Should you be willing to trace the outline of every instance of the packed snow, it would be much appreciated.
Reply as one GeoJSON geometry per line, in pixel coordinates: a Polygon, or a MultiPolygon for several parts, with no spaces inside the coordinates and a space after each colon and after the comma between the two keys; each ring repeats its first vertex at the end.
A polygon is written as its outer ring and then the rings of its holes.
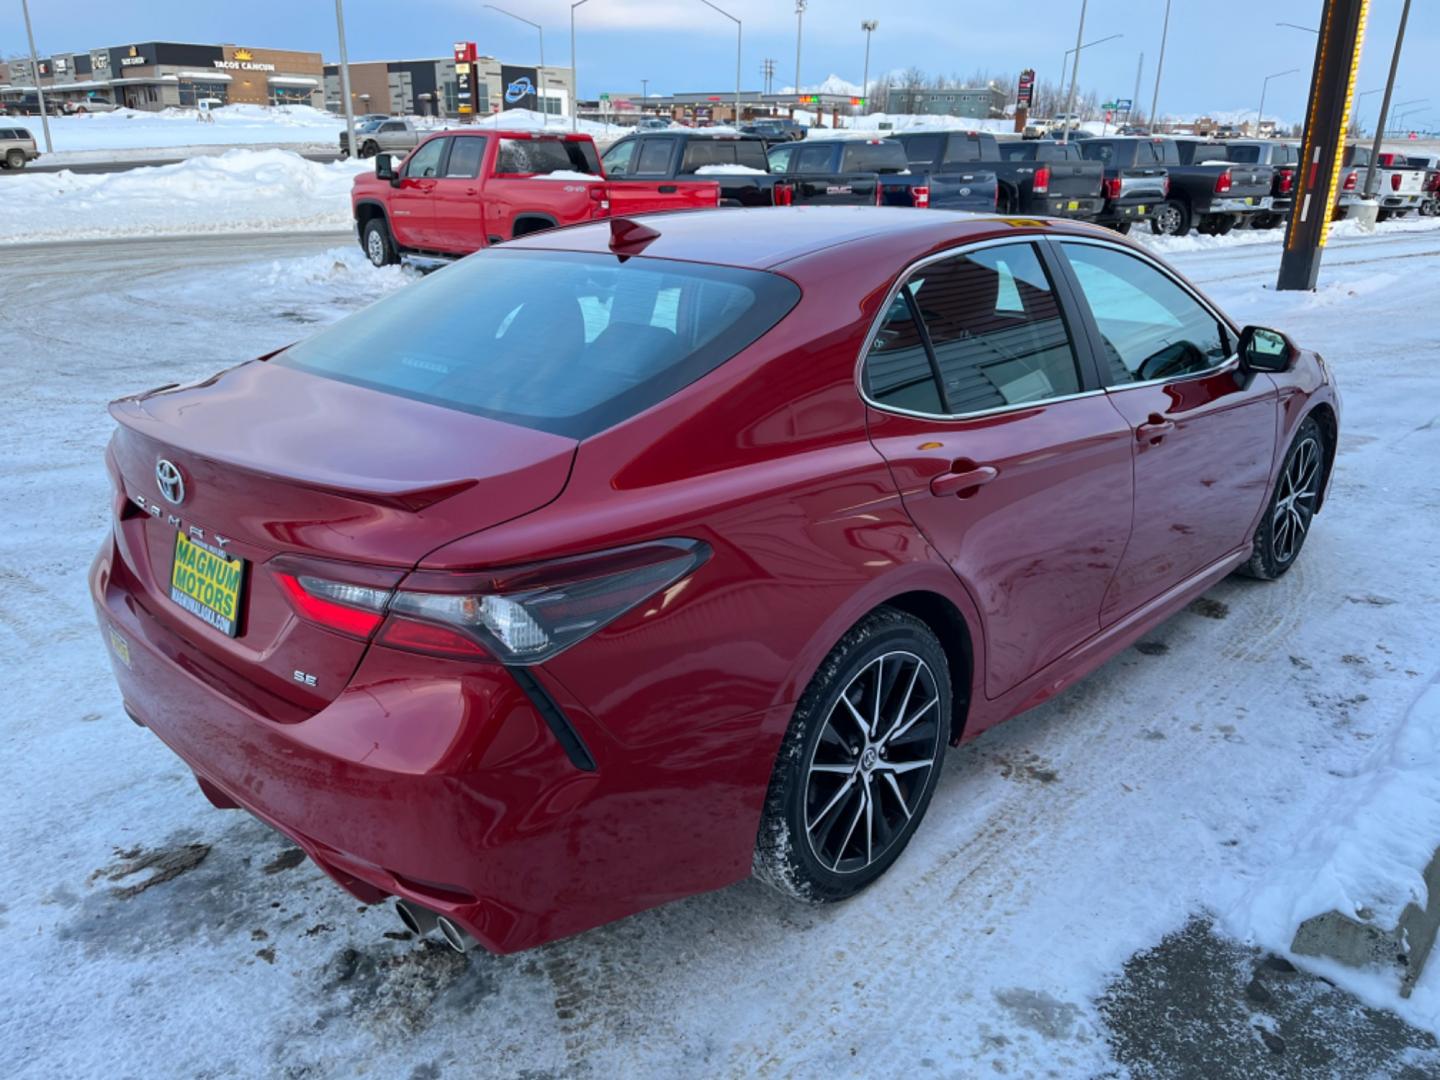
{"type": "Polygon", "coordinates": [[[768,175],[768,171],[734,163],[721,163],[702,166],[695,170],[695,175],[768,175]]]}
{"type": "MultiPolygon", "coordinates": [[[[26,249],[25,273],[0,276],[0,345],[16,362],[0,410],[0,497],[12,510],[0,535],[0,655],[10,672],[0,770],[17,781],[0,790],[0,924],[7,976],[0,986],[0,1069],[8,1076],[255,1074],[325,1077],[471,1074],[635,1076],[1119,1075],[1096,1000],[1128,959],[1201,913],[1234,937],[1285,954],[1297,920],[1339,903],[1391,908],[1418,894],[1416,871],[1440,839],[1440,552],[1433,543],[1440,436],[1434,389],[1440,357],[1432,310],[1440,233],[1431,223],[1391,222],[1371,234],[1337,228],[1315,294],[1274,292],[1280,233],[1148,241],[1241,321],[1277,326],[1324,355],[1343,392],[1342,436],[1333,489],[1296,569],[1276,584],[1230,579],[1061,696],[951,752],[924,826],[891,872],[855,901],[822,909],[794,906],[753,882],[674,904],[517,957],[462,956],[395,936],[401,927],[388,907],[358,907],[279,837],[243,814],[212,810],[175,757],[122,714],[85,584],[86,566],[109,526],[106,400],[159,383],[197,379],[298,338],[411,279],[367,266],[354,245],[275,233],[26,249]]],[[[1428,1032],[1440,1032],[1440,960],[1434,960],[1409,1001],[1398,999],[1394,976],[1329,967],[1326,976],[1428,1032]]],[[[1415,1075],[1435,1075],[1435,1060],[1417,1053],[1415,1075]]]]}
{"type": "MultiPolygon", "coordinates": [[[[55,151],[159,149],[223,145],[323,144],[326,148],[333,147],[344,127],[343,118],[309,106],[268,106],[236,104],[210,110],[211,122],[199,123],[197,110],[190,108],[170,108],[153,112],[122,108],[110,113],[49,117],[49,125],[55,151]]],[[[40,143],[41,125],[39,116],[23,118],[40,143]]]]}

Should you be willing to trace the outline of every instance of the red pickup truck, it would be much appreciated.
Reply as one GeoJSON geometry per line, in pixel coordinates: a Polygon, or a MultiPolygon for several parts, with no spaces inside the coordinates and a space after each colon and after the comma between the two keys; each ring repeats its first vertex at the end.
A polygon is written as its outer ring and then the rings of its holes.
{"type": "Polygon", "coordinates": [[[352,186],[352,208],[360,242],[369,260],[377,266],[398,262],[403,255],[421,261],[451,259],[493,244],[545,229],[609,217],[661,210],[716,208],[720,200],[720,184],[714,180],[664,181],[606,179],[592,139],[588,135],[496,130],[446,130],[424,139],[398,165],[390,154],[377,154],[374,173],[357,175],[352,186]]]}

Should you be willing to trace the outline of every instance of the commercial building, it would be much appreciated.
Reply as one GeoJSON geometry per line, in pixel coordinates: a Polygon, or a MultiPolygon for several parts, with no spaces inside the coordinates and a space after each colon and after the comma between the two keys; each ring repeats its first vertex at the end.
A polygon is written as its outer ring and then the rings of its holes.
{"type": "MultiPolygon", "coordinates": [[[[460,104],[454,57],[350,62],[351,106],[357,114],[372,113],[458,117],[460,104]]],[[[526,108],[541,112],[540,99],[544,101],[544,111],[554,115],[568,115],[575,98],[574,73],[567,67],[545,67],[542,86],[540,70],[536,66],[512,65],[490,56],[478,56],[474,65],[474,115],[485,116],[510,108],[526,108]]],[[[336,112],[343,110],[343,93],[338,63],[323,66],[325,107],[336,112]]]]}
{"type": "Polygon", "coordinates": [[[929,88],[896,86],[880,90],[880,99],[876,103],[882,111],[895,113],[941,115],[987,119],[1005,116],[1009,98],[1005,92],[993,86],[933,89],[929,88]]]}
{"type": "Polygon", "coordinates": [[[197,100],[208,99],[226,104],[301,104],[319,107],[323,104],[323,59],[318,52],[270,49],[229,44],[203,44],[153,41],[92,49],[84,52],[58,53],[38,60],[36,71],[28,58],[9,61],[8,83],[0,84],[0,103],[34,103],[37,85],[57,104],[95,99],[135,109],[157,111],[169,106],[194,106],[197,100]]]}
{"type": "MultiPolygon", "coordinates": [[[[660,116],[684,123],[734,123],[737,117],[735,91],[712,91],[657,94],[611,91],[594,101],[581,102],[580,115],[588,119],[606,119],[623,123],[636,120],[641,116],[660,116]]],[[[847,95],[828,93],[808,93],[804,95],[767,93],[757,89],[741,89],[738,116],[741,122],[772,117],[788,117],[798,110],[829,118],[832,125],[838,116],[855,115],[863,110],[863,99],[847,95]]]]}

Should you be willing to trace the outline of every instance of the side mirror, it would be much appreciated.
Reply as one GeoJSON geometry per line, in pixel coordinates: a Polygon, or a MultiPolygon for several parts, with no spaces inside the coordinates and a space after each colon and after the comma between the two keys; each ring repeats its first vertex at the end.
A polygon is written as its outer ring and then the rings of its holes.
{"type": "Polygon", "coordinates": [[[1247,326],[1241,332],[1238,344],[1238,351],[1242,368],[1251,371],[1274,373],[1288,371],[1299,351],[1286,335],[1276,330],[1255,326],[1247,326]]]}
{"type": "Polygon", "coordinates": [[[398,178],[394,168],[392,155],[388,153],[378,153],[375,159],[375,175],[380,179],[388,180],[393,185],[397,182],[398,178]]]}

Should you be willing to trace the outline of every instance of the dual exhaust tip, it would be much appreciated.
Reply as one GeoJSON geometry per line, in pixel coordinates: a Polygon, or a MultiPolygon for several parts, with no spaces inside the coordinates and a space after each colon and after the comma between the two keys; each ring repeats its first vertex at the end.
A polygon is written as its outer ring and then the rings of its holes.
{"type": "Polygon", "coordinates": [[[464,954],[474,948],[477,943],[472,935],[446,917],[405,899],[399,899],[396,903],[397,914],[405,928],[420,938],[424,938],[437,929],[448,945],[457,952],[464,954]]]}

